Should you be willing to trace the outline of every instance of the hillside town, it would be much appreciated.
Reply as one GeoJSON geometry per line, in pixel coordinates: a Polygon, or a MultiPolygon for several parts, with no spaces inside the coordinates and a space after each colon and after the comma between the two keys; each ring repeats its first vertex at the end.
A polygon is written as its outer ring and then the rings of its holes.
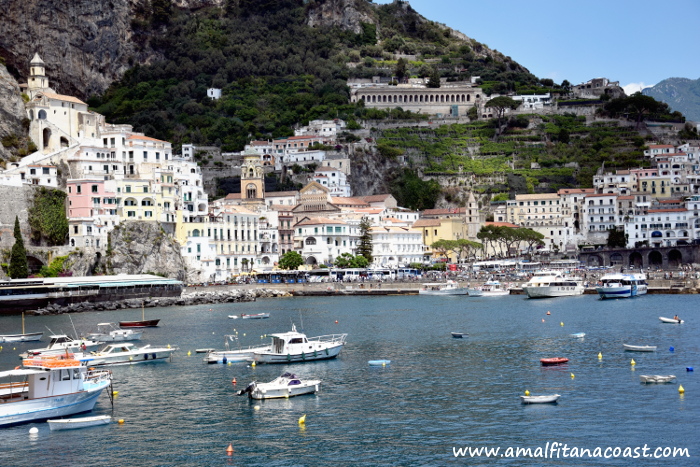
{"type": "MultiPolygon", "coordinates": [[[[183,144],[181,154],[174,154],[172,144],[135,131],[129,124],[111,124],[76,97],[59,94],[51,88],[42,59],[36,54],[30,63],[30,75],[24,89],[31,136],[38,150],[0,171],[0,186],[18,187],[28,185],[66,190],[69,234],[65,252],[78,248],[91,253],[108,254],[110,232],[125,221],[157,222],[168,236],[177,241],[182,256],[197,281],[226,281],[243,272],[273,270],[285,252],[299,252],[308,267],[331,266],[341,254],[356,254],[363,219],[370,220],[374,268],[397,268],[443,260],[444,253],[430,247],[437,241],[467,239],[478,243],[480,229],[487,225],[531,228],[545,237],[535,252],[522,243],[503,253],[485,243],[473,259],[529,253],[575,256],[581,251],[605,245],[610,231],[624,232],[627,247],[671,247],[700,242],[700,145],[649,144],[645,151],[650,167],[609,172],[601,168],[593,180],[593,188],[561,189],[552,193],[520,194],[505,202],[480,205],[472,192],[466,195],[466,206],[413,211],[399,206],[391,194],[352,193],[349,179],[352,169],[350,158],[326,154],[346,124],[341,120],[315,121],[295,131],[295,136],[268,141],[251,141],[241,153],[223,155],[237,161],[229,175],[240,175],[241,191],[211,201],[198,159],[212,148],[183,144]],[[285,176],[293,164],[309,169],[304,188],[291,191],[265,191],[265,175],[272,172],[285,176]]],[[[370,106],[401,102],[422,106],[424,91],[431,95],[425,99],[441,112],[457,111],[456,102],[470,104],[483,101],[479,89],[470,85],[444,98],[449,88],[425,90],[414,84],[403,96],[385,95],[398,89],[356,84],[351,99],[364,99],[370,106]]],[[[549,105],[549,96],[530,96],[529,111],[549,105]]],[[[468,259],[448,253],[451,262],[468,259]]],[[[209,96],[214,100],[221,90],[210,89],[209,96]]],[[[585,93],[585,83],[576,88],[585,93]]],[[[486,118],[490,111],[481,107],[486,118]]]]}

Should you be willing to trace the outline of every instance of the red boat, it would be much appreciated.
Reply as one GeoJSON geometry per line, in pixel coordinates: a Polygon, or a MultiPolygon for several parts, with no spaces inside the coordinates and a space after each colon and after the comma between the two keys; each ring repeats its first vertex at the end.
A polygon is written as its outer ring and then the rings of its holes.
{"type": "Polygon", "coordinates": [[[554,358],[542,358],[540,361],[543,366],[555,365],[567,363],[570,359],[561,357],[556,357],[554,358]]]}
{"type": "Polygon", "coordinates": [[[120,321],[119,326],[123,328],[134,328],[153,327],[157,327],[160,319],[156,319],[154,320],[130,321],[120,321]]]}

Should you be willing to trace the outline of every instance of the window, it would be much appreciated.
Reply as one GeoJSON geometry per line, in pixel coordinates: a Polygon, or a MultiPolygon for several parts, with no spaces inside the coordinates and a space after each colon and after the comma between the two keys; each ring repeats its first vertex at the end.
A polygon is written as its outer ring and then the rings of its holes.
{"type": "Polygon", "coordinates": [[[91,189],[93,194],[98,192],[98,185],[92,185],[91,189]]]}
{"type": "Polygon", "coordinates": [[[77,185],[76,188],[76,192],[77,194],[81,194],[81,185],[77,185]]]}

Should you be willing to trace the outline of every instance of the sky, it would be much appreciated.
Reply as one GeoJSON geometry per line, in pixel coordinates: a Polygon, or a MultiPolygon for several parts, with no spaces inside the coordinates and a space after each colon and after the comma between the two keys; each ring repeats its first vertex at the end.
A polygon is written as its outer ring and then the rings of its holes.
{"type": "MultiPolygon", "coordinates": [[[[572,84],[579,84],[594,78],[604,77],[620,83],[628,95],[671,77],[688,78],[694,80],[700,78],[700,30],[695,23],[700,16],[700,0],[669,0],[662,2],[655,0],[591,0],[575,2],[568,0],[408,0],[411,7],[427,19],[444,24],[510,57],[539,78],[550,78],[559,83],[566,79],[572,84]]],[[[391,3],[391,0],[374,0],[374,3],[391,3]]]]}

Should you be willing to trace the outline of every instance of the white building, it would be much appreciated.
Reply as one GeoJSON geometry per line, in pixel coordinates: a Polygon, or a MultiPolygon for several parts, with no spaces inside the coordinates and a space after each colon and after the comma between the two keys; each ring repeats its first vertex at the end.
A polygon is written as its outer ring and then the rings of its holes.
{"type": "Polygon", "coordinates": [[[515,95],[511,97],[514,100],[522,102],[522,103],[517,110],[522,112],[523,111],[540,110],[547,106],[551,106],[551,94],[549,93],[539,95],[515,95]]]}
{"type": "Polygon", "coordinates": [[[329,189],[332,197],[351,197],[351,190],[346,174],[342,171],[329,167],[322,166],[316,169],[312,178],[313,181],[329,189]]]}
{"type": "Polygon", "coordinates": [[[217,100],[221,98],[222,94],[222,90],[218,88],[211,88],[207,89],[207,97],[208,97],[213,100],[217,100]]]}
{"type": "Polygon", "coordinates": [[[389,223],[383,225],[373,226],[370,231],[372,239],[372,245],[373,267],[390,268],[404,267],[411,263],[421,263],[423,260],[423,252],[424,248],[421,232],[407,226],[403,227],[394,226],[389,223]]]}
{"type": "Polygon", "coordinates": [[[295,251],[301,254],[307,264],[323,264],[332,265],[336,258],[344,253],[355,254],[359,237],[359,223],[350,223],[340,219],[333,219],[321,217],[304,217],[294,227],[295,231],[294,236],[295,251]]]}

